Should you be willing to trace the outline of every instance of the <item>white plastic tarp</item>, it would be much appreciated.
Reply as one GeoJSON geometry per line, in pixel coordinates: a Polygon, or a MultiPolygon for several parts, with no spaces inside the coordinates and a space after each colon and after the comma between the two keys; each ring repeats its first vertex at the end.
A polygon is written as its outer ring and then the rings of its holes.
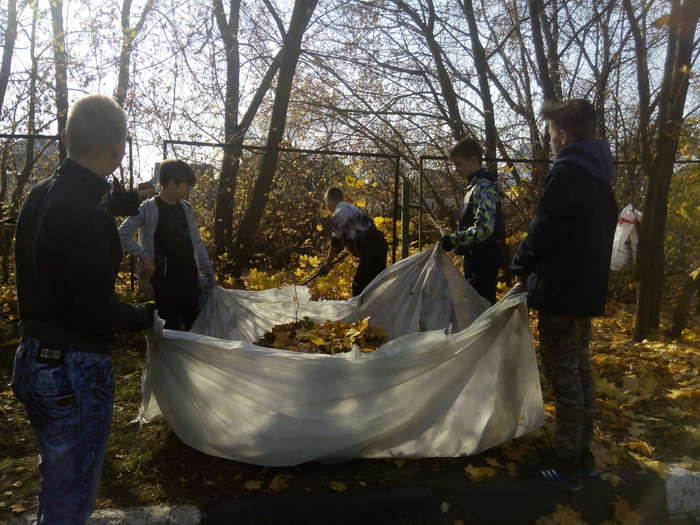
{"type": "Polygon", "coordinates": [[[379,275],[360,296],[347,301],[311,301],[305,287],[288,287],[258,292],[216,289],[190,334],[166,330],[159,340],[151,341],[144,375],[141,420],[147,422],[162,414],[183,442],[208,454],[261,465],[286,466],[313,460],[339,460],[363,457],[447,457],[473,454],[526,433],[544,422],[538,371],[529,326],[525,294],[511,294],[492,307],[469,286],[440,247],[436,247],[398,262],[379,275]],[[273,326],[306,316],[316,320],[351,320],[371,316],[370,324],[382,326],[393,338],[374,353],[309,354],[259,347],[252,343],[273,326]]]}

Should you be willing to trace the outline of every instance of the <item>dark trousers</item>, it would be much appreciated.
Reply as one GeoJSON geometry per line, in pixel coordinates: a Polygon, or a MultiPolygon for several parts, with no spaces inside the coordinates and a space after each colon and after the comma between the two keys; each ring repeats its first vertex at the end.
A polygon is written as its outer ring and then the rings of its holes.
{"type": "Polygon", "coordinates": [[[386,268],[386,263],[388,248],[387,244],[382,233],[377,230],[372,229],[367,232],[367,236],[357,242],[357,251],[359,255],[359,263],[352,284],[352,291],[353,297],[359,295],[374,278],[386,268]]]}
{"type": "Polygon", "coordinates": [[[545,376],[553,388],[555,398],[556,420],[555,453],[561,459],[569,461],[578,462],[582,454],[590,449],[593,428],[595,392],[590,370],[589,355],[589,347],[591,336],[591,319],[587,317],[561,315],[539,312],[538,328],[540,341],[540,347],[545,376]]]}
{"type": "Polygon", "coordinates": [[[152,280],[156,307],[158,314],[165,322],[164,328],[175,330],[189,331],[193,324],[199,312],[200,289],[196,282],[190,282],[169,278],[161,280],[157,279],[152,280]]]}
{"type": "Polygon", "coordinates": [[[487,241],[473,247],[470,252],[464,256],[463,268],[465,277],[472,287],[483,297],[488,299],[493,305],[496,301],[497,279],[502,260],[502,252],[500,244],[495,241],[487,241]]]}

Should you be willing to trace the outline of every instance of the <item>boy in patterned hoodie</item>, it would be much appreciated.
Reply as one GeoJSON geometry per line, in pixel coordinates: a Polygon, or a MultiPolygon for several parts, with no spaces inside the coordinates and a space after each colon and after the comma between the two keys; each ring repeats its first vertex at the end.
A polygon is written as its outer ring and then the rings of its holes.
{"type": "Polygon", "coordinates": [[[505,238],[505,230],[496,176],[482,167],[482,150],[478,142],[470,138],[465,138],[455,145],[450,152],[449,157],[459,175],[466,178],[468,184],[466,194],[459,212],[458,227],[456,231],[443,237],[441,241],[443,249],[447,251],[455,250],[456,255],[464,255],[464,275],[467,280],[481,296],[495,304],[497,279],[502,259],[501,243],[505,238]]]}

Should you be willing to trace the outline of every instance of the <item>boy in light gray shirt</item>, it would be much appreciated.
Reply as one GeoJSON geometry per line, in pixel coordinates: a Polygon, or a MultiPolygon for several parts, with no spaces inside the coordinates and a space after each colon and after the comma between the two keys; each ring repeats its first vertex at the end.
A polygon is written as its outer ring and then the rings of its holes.
{"type": "Polygon", "coordinates": [[[213,271],[206,249],[200,236],[192,208],[186,200],[196,181],[195,175],[191,167],[181,160],[170,159],[161,162],[159,179],[162,188],[158,195],[143,202],[137,215],[127,218],[119,228],[120,239],[123,248],[138,257],[143,267],[143,278],[153,285],[156,307],[161,318],[165,319],[165,328],[179,330],[189,330],[214,285],[213,271]],[[140,244],[133,239],[133,235],[140,227],[140,244]]]}

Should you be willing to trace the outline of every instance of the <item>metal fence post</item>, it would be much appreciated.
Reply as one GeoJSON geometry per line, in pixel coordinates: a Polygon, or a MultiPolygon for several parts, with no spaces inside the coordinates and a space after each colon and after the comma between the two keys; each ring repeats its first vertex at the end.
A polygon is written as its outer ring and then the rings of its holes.
{"type": "Polygon", "coordinates": [[[392,219],[393,223],[392,228],[392,264],[396,263],[397,248],[398,240],[397,236],[398,204],[399,184],[400,172],[400,158],[397,154],[396,159],[396,166],[394,180],[393,209],[392,219]]]}
{"type": "Polygon", "coordinates": [[[423,235],[423,157],[421,156],[419,160],[419,167],[418,190],[418,252],[422,251],[423,235]]]}
{"type": "Polygon", "coordinates": [[[401,258],[403,259],[409,256],[409,246],[410,242],[409,237],[410,215],[410,183],[405,177],[402,181],[402,189],[401,222],[402,220],[401,229],[401,258]]]}

